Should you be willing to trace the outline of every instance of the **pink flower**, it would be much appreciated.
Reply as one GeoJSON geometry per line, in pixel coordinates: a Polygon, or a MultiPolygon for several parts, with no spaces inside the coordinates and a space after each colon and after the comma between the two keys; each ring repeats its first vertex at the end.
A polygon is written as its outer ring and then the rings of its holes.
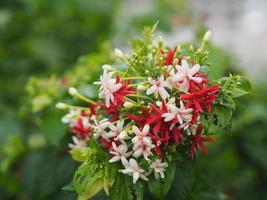
{"type": "Polygon", "coordinates": [[[132,139],[133,145],[134,143],[133,149],[134,151],[133,156],[139,158],[142,154],[146,160],[150,160],[148,158],[148,156],[152,154],[151,149],[152,149],[156,146],[152,143],[151,137],[148,136],[149,131],[149,127],[150,128],[148,124],[146,124],[141,132],[138,127],[134,126],[132,127],[132,131],[134,132],[136,136],[132,139]]]}
{"type": "Polygon", "coordinates": [[[198,83],[202,82],[202,78],[200,77],[195,77],[196,73],[200,70],[200,65],[198,64],[194,65],[191,69],[189,66],[186,60],[184,59],[183,58],[181,66],[179,65],[177,65],[177,73],[172,77],[172,81],[175,82],[179,81],[179,89],[182,91],[188,91],[189,87],[189,81],[193,81],[198,83]]]}
{"type": "Polygon", "coordinates": [[[133,183],[135,184],[138,179],[140,178],[146,181],[148,181],[148,178],[144,175],[145,171],[145,170],[141,168],[138,164],[135,159],[131,158],[128,163],[125,164],[125,169],[118,170],[124,174],[127,174],[133,177],[133,183]]]}
{"type": "Polygon", "coordinates": [[[112,150],[109,152],[113,155],[112,159],[109,160],[110,163],[119,161],[120,159],[124,166],[125,165],[128,163],[128,162],[126,158],[130,156],[132,152],[127,152],[128,150],[127,144],[124,142],[122,142],[118,147],[115,142],[112,142],[112,150]]]}
{"type": "Polygon", "coordinates": [[[150,78],[148,79],[149,81],[152,85],[149,89],[147,89],[146,93],[147,95],[154,94],[155,98],[158,98],[158,95],[159,93],[162,99],[166,99],[166,98],[170,97],[170,96],[166,90],[165,88],[167,88],[171,89],[171,85],[167,82],[169,81],[164,80],[164,77],[162,76],[157,78],[159,79],[157,80],[153,80],[150,78]]]}
{"type": "Polygon", "coordinates": [[[168,168],[168,164],[165,162],[162,163],[160,159],[156,159],[155,161],[150,164],[149,168],[154,171],[155,178],[158,179],[161,177],[162,178],[164,178],[164,171],[165,173],[167,166],[168,168]]]}
{"type": "Polygon", "coordinates": [[[123,132],[124,121],[122,120],[118,121],[117,122],[116,127],[114,124],[110,123],[109,122],[108,126],[110,129],[110,130],[106,135],[107,138],[115,138],[115,140],[118,140],[118,136],[123,132]]]}
{"type": "Polygon", "coordinates": [[[79,149],[87,146],[85,145],[87,144],[85,140],[80,140],[76,137],[74,136],[72,137],[73,143],[70,143],[68,144],[69,148],[79,148],[79,149]]]}
{"type": "Polygon", "coordinates": [[[114,97],[113,93],[117,92],[121,87],[123,85],[120,83],[116,83],[116,79],[112,79],[113,72],[107,72],[105,69],[104,72],[102,76],[100,78],[100,82],[96,82],[93,84],[100,84],[101,86],[99,90],[99,96],[100,98],[104,98],[105,100],[106,107],[110,108],[110,102],[115,103],[114,101],[114,97]]]}
{"type": "Polygon", "coordinates": [[[161,115],[161,116],[165,118],[164,121],[167,122],[172,121],[173,123],[171,127],[171,129],[172,129],[174,125],[178,122],[180,123],[178,124],[183,124],[185,122],[190,122],[192,118],[192,113],[193,109],[191,108],[185,108],[185,107],[182,101],[180,101],[180,108],[179,108],[174,105],[173,104],[169,106],[170,112],[165,113],[161,115]]]}

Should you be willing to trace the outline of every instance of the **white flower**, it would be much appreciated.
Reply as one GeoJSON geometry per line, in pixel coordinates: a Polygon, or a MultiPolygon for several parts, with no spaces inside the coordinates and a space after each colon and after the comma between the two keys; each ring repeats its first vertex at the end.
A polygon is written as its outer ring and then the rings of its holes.
{"type": "MultiPolygon", "coordinates": [[[[107,138],[118,137],[123,131],[124,121],[123,120],[117,121],[116,127],[114,124],[110,123],[109,122],[108,126],[110,129],[110,131],[106,134],[107,138]]],[[[115,138],[116,141],[119,138],[115,138]]]]}
{"type": "Polygon", "coordinates": [[[151,87],[147,89],[146,93],[147,95],[154,94],[155,98],[158,98],[158,94],[160,94],[161,98],[164,99],[168,98],[170,96],[166,90],[165,88],[167,88],[171,89],[171,85],[167,82],[169,81],[164,80],[163,74],[162,76],[158,77],[158,80],[152,80],[149,76],[148,80],[152,85],[151,87]]]}
{"type": "Polygon", "coordinates": [[[146,181],[148,181],[148,178],[144,175],[145,171],[145,170],[141,168],[138,164],[135,159],[131,158],[128,163],[125,164],[125,169],[118,170],[124,174],[127,174],[133,177],[133,183],[135,184],[138,179],[140,178],[146,181]]]}
{"type": "Polygon", "coordinates": [[[184,59],[182,60],[182,64],[181,66],[179,65],[176,66],[177,70],[177,73],[172,77],[172,81],[175,82],[182,82],[181,84],[179,83],[179,89],[182,91],[188,91],[189,87],[189,80],[199,83],[203,80],[202,79],[201,77],[193,77],[200,69],[200,65],[198,64],[194,65],[191,69],[189,66],[186,60],[184,59]]]}
{"type": "Polygon", "coordinates": [[[94,135],[96,138],[100,136],[101,135],[103,137],[107,134],[105,130],[108,126],[110,123],[108,119],[105,119],[105,118],[98,122],[97,121],[95,116],[92,116],[92,118],[94,121],[95,125],[91,125],[91,126],[94,130],[94,135]]]}
{"type": "Polygon", "coordinates": [[[76,137],[74,136],[72,137],[73,143],[74,144],[70,143],[68,144],[69,148],[81,148],[86,147],[86,143],[87,144],[85,140],[80,140],[76,137]]]}
{"type": "Polygon", "coordinates": [[[152,149],[156,146],[152,143],[151,137],[147,136],[149,132],[149,128],[150,128],[148,124],[146,125],[145,125],[141,133],[138,127],[134,126],[132,127],[132,131],[134,132],[136,136],[132,139],[132,143],[134,144],[133,148],[134,154],[133,152],[133,156],[139,158],[142,154],[146,160],[149,160],[148,156],[152,154],[151,149],[152,149]]]}
{"type": "Polygon", "coordinates": [[[120,159],[124,166],[125,165],[128,163],[128,162],[126,158],[130,156],[132,152],[127,152],[128,150],[127,144],[124,142],[118,146],[114,143],[116,142],[112,142],[112,144],[113,150],[109,152],[113,155],[112,159],[109,160],[110,163],[119,161],[120,159]]]}
{"type": "Polygon", "coordinates": [[[100,78],[100,82],[94,82],[94,84],[100,84],[101,86],[99,90],[99,97],[105,99],[105,103],[108,108],[110,107],[110,102],[113,102],[114,104],[114,98],[113,93],[114,93],[120,89],[122,85],[121,83],[116,83],[116,80],[112,78],[113,73],[111,72],[107,72],[107,70],[104,70],[104,72],[102,76],[100,78]]]}
{"type": "Polygon", "coordinates": [[[76,122],[76,120],[80,117],[81,111],[82,110],[76,109],[71,109],[70,108],[69,113],[62,117],[61,121],[64,123],[69,124],[71,125],[69,126],[73,126],[76,122]]]}
{"type": "Polygon", "coordinates": [[[160,159],[156,159],[155,161],[150,164],[149,168],[154,171],[155,178],[158,179],[161,177],[162,178],[164,178],[164,171],[166,171],[166,169],[168,166],[169,165],[165,162],[162,163],[160,159]]]}
{"type": "Polygon", "coordinates": [[[177,121],[181,124],[188,122],[190,122],[192,118],[192,114],[191,114],[193,110],[192,108],[188,108],[186,109],[182,101],[180,101],[180,108],[179,108],[174,105],[170,105],[170,112],[162,114],[161,116],[165,118],[164,121],[166,122],[170,121],[174,121],[174,122],[171,127],[171,130],[177,121]]]}

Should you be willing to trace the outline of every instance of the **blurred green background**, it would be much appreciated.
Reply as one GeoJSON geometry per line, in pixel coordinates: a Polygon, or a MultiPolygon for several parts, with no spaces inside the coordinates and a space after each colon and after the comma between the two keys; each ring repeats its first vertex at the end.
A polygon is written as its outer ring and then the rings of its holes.
{"type": "MultiPolygon", "coordinates": [[[[126,1],[114,0],[55,0],[51,1],[43,0],[0,0],[0,148],[0,199],[38,200],[47,199],[76,199],[75,194],[62,190],[71,180],[77,165],[69,156],[67,145],[71,140],[66,127],[59,121],[63,113],[54,108],[57,101],[73,102],[66,92],[69,86],[75,86],[86,95],[94,97],[95,89],[86,83],[92,82],[98,75],[102,64],[113,62],[112,49],[119,46],[127,51],[130,45],[130,40],[140,33],[144,25],[150,25],[159,19],[159,31],[164,34],[166,41],[170,46],[174,46],[176,42],[189,41],[196,43],[207,28],[205,13],[195,13],[193,4],[185,0],[126,1]]],[[[242,200],[259,199],[267,199],[267,102],[266,83],[253,76],[252,81],[252,94],[240,100],[239,106],[232,122],[232,129],[218,135],[217,142],[209,146],[209,152],[207,156],[200,155],[197,160],[182,164],[175,177],[175,181],[167,199],[201,199],[205,200],[214,199],[238,199],[242,200]]],[[[212,43],[209,48],[211,52],[210,61],[214,65],[211,75],[215,78],[234,72],[243,73],[235,55],[212,43]]],[[[95,199],[107,199],[100,194],[95,199]]]]}

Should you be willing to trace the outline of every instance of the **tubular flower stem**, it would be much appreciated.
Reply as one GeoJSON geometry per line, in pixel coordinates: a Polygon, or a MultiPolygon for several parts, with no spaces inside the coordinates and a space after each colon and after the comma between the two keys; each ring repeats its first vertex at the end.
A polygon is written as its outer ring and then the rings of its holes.
{"type": "Polygon", "coordinates": [[[131,94],[127,95],[127,96],[139,98],[143,98],[148,99],[152,101],[153,101],[153,99],[146,96],[135,94],[131,94]]]}
{"type": "Polygon", "coordinates": [[[78,98],[88,103],[90,103],[94,105],[98,104],[94,101],[82,95],[78,92],[76,88],[72,87],[70,87],[69,90],[69,94],[78,98]]]}
{"type": "Polygon", "coordinates": [[[147,78],[145,77],[127,77],[123,78],[120,79],[124,80],[144,80],[147,78]]]}
{"type": "Polygon", "coordinates": [[[86,107],[78,106],[71,105],[63,103],[57,103],[56,106],[58,109],[77,109],[86,111],[90,111],[90,109],[86,107]]]}

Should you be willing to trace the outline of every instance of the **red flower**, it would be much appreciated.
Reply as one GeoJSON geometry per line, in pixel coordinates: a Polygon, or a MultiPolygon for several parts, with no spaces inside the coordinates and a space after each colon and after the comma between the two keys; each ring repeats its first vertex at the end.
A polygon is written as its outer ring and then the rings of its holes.
{"type": "Polygon", "coordinates": [[[87,116],[83,116],[79,117],[74,125],[70,127],[71,132],[72,132],[77,135],[78,138],[81,139],[89,140],[90,136],[91,128],[84,122],[84,118],[88,117],[88,114],[87,116]]]}
{"type": "Polygon", "coordinates": [[[145,127],[145,124],[148,124],[148,119],[150,118],[150,114],[148,109],[144,108],[141,111],[141,112],[139,116],[132,114],[127,114],[127,117],[138,123],[139,127],[139,128],[143,128],[144,125],[145,127]]]}
{"type": "Polygon", "coordinates": [[[88,103],[88,106],[91,112],[89,116],[91,117],[93,115],[97,115],[98,113],[97,109],[98,105],[99,104],[88,103]]]}
{"type": "Polygon", "coordinates": [[[102,139],[101,141],[102,145],[110,151],[112,150],[112,141],[109,141],[105,139],[102,139]]]}
{"type": "MultiPolygon", "coordinates": [[[[177,47],[175,47],[173,51],[171,50],[168,51],[167,56],[165,60],[165,63],[163,64],[168,65],[172,65],[174,60],[174,56],[177,49],[177,47]]],[[[162,51],[161,52],[162,54],[166,54],[162,51]]]]}
{"type": "Polygon", "coordinates": [[[132,87],[130,85],[129,87],[130,80],[129,80],[125,82],[122,81],[118,75],[116,77],[116,83],[121,83],[122,87],[121,85],[120,89],[113,94],[114,96],[114,101],[116,105],[124,105],[122,104],[126,101],[124,97],[125,96],[129,94],[134,94],[134,91],[132,87]]]}
{"type": "Polygon", "coordinates": [[[165,102],[163,99],[162,104],[162,110],[155,105],[154,104],[150,104],[151,109],[152,107],[153,114],[147,121],[147,123],[151,125],[151,124],[155,124],[153,128],[153,132],[156,136],[157,135],[161,127],[164,122],[163,123],[163,119],[161,115],[167,112],[168,112],[168,110],[165,102]]]}
{"type": "Polygon", "coordinates": [[[179,141],[183,141],[184,139],[183,135],[182,134],[181,128],[177,127],[174,127],[172,131],[172,135],[175,143],[177,145],[179,141]]]}
{"type": "Polygon", "coordinates": [[[110,121],[115,121],[119,119],[120,112],[119,107],[119,106],[114,104],[114,102],[113,104],[111,101],[110,106],[108,109],[105,104],[103,104],[101,105],[107,115],[111,115],[111,117],[110,121]]]}
{"type": "Polygon", "coordinates": [[[208,88],[207,88],[203,86],[198,86],[202,88],[200,90],[198,87],[196,91],[195,88],[191,87],[191,93],[179,95],[182,100],[187,100],[186,106],[187,108],[190,107],[194,109],[192,123],[195,123],[196,121],[197,116],[199,112],[203,112],[203,107],[205,107],[208,112],[210,112],[212,103],[216,100],[217,95],[218,91],[219,93],[220,87],[219,85],[214,85],[208,88]]]}
{"type": "Polygon", "coordinates": [[[202,134],[203,127],[204,126],[200,125],[198,127],[195,135],[191,135],[190,137],[191,147],[191,155],[192,159],[193,159],[195,155],[195,150],[196,152],[199,148],[199,146],[204,154],[208,153],[207,152],[207,148],[204,146],[203,142],[214,142],[215,140],[215,139],[205,136],[200,135],[202,134]]]}

